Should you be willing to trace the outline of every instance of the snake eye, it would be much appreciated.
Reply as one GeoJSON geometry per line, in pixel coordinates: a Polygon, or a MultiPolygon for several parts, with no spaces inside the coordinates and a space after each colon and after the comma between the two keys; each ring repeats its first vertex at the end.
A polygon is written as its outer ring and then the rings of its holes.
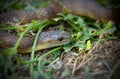
{"type": "Polygon", "coordinates": [[[62,41],[64,38],[61,36],[57,38],[59,41],[62,41]]]}

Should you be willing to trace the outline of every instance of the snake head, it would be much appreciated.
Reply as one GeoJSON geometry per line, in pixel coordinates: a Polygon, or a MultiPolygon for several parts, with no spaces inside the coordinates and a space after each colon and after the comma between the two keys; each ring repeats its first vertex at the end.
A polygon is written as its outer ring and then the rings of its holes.
{"type": "Polygon", "coordinates": [[[70,34],[64,31],[57,31],[53,30],[51,31],[43,32],[41,33],[39,39],[38,40],[37,49],[36,47],[37,51],[39,49],[44,49],[53,47],[60,46],[66,44],[70,42],[71,38],[70,34]]]}

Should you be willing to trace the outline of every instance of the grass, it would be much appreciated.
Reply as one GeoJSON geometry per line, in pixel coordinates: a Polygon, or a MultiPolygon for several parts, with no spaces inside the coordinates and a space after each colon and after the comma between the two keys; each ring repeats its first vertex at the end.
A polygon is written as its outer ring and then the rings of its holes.
{"type": "MultiPolygon", "coordinates": [[[[1,62],[0,63],[0,69],[3,68],[3,70],[2,72],[6,78],[6,79],[9,77],[9,73],[10,71],[12,75],[13,73],[14,75],[15,71],[19,65],[20,64],[15,65],[11,60],[14,55],[16,55],[18,46],[19,46],[20,42],[22,39],[26,34],[29,30],[36,29],[37,31],[36,37],[33,44],[31,56],[30,60],[19,60],[19,59],[16,61],[23,65],[27,65],[26,64],[30,65],[29,71],[30,69],[30,75],[32,79],[36,79],[38,78],[40,74],[46,79],[51,79],[53,78],[52,73],[52,71],[49,71],[49,74],[45,72],[46,66],[46,64],[50,64],[53,61],[60,55],[61,49],[65,49],[62,51],[67,52],[71,51],[71,49],[76,48],[79,50],[77,51],[87,51],[91,49],[92,47],[92,43],[100,40],[99,36],[104,36],[102,40],[100,41],[103,41],[109,39],[113,39],[115,38],[114,35],[111,35],[116,29],[114,25],[111,21],[107,23],[99,23],[93,20],[87,18],[87,20],[87,22],[85,17],[83,17],[67,13],[61,13],[60,12],[59,17],[54,18],[52,22],[46,21],[34,21],[31,23],[29,23],[28,27],[26,27],[24,32],[20,33],[20,37],[17,42],[15,46],[12,48],[6,50],[3,57],[0,53],[0,61],[3,61],[1,62]],[[35,59],[34,53],[35,55],[35,49],[39,35],[42,31],[44,28],[48,27],[54,23],[56,24],[60,24],[62,21],[64,29],[62,30],[65,30],[71,34],[72,35],[72,39],[70,44],[62,46],[63,47],[58,47],[52,50],[47,52],[40,56],[36,58],[35,59]],[[54,55],[48,59],[50,60],[41,60],[46,58],[51,55],[54,55]],[[37,67],[34,67],[34,63],[37,63],[37,67]],[[67,29],[65,28],[68,27],[67,29]]],[[[15,4],[17,7],[19,9],[21,9],[21,8],[26,9],[22,3],[22,6],[21,6],[21,2],[24,0],[20,1],[17,0],[10,3],[8,3],[10,4],[3,7],[7,8],[9,9],[7,10],[11,10],[12,6],[13,7],[15,8],[15,4]],[[16,4],[17,1],[20,5],[17,5],[16,4]],[[11,8],[8,8],[9,7],[7,6],[11,6],[11,8]],[[18,7],[18,6],[21,7],[19,8],[18,7]]],[[[35,6],[31,6],[33,7],[31,8],[27,6],[28,9],[32,9],[40,6],[36,5],[35,6]]],[[[42,3],[41,6],[43,6],[42,3]]],[[[49,2],[48,0],[48,2],[47,5],[49,2]]],[[[31,1],[33,0],[29,0],[31,1]]]]}

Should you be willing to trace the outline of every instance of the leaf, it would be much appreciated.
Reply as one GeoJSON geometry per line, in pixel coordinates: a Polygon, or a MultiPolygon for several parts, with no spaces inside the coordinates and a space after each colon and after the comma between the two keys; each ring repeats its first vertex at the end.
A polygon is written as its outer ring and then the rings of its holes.
{"type": "Polygon", "coordinates": [[[52,59],[54,60],[55,59],[60,55],[60,51],[55,51],[55,53],[53,53],[54,55],[52,59]]]}
{"type": "Polygon", "coordinates": [[[86,50],[90,50],[91,48],[91,41],[89,39],[87,42],[87,46],[86,50]]]}
{"type": "Polygon", "coordinates": [[[54,18],[53,20],[57,22],[58,21],[62,20],[61,16],[60,18],[54,18]]]}
{"type": "Polygon", "coordinates": [[[116,31],[116,27],[112,27],[112,28],[105,30],[104,34],[112,33],[112,32],[116,31]]]}
{"type": "Polygon", "coordinates": [[[65,18],[65,20],[73,20],[74,16],[72,14],[68,14],[65,18]]]}
{"type": "Polygon", "coordinates": [[[77,34],[76,40],[79,40],[81,38],[82,34],[83,33],[79,32],[77,34]]]}
{"type": "Polygon", "coordinates": [[[105,30],[104,28],[105,31],[113,27],[113,23],[114,22],[110,21],[106,24],[105,30]]]}
{"type": "Polygon", "coordinates": [[[63,48],[65,52],[69,52],[74,46],[75,45],[65,45],[63,48]]]}

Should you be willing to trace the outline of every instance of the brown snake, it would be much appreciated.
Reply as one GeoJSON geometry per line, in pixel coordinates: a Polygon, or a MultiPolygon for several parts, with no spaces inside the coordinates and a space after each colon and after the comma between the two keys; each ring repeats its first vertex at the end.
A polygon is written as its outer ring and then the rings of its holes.
{"type": "MultiPolygon", "coordinates": [[[[23,24],[30,22],[34,19],[35,20],[43,20],[47,19],[50,20],[55,17],[58,15],[56,14],[63,12],[65,10],[66,10],[70,13],[72,13],[78,15],[84,16],[97,20],[101,21],[106,22],[110,20],[114,21],[117,25],[118,24],[120,23],[120,11],[116,10],[113,10],[109,8],[103,6],[99,4],[93,0],[61,0],[57,2],[55,2],[51,4],[45,8],[44,9],[32,10],[22,11],[24,10],[18,11],[14,11],[3,13],[0,16],[0,22],[16,23],[23,24]]],[[[48,38],[46,39],[50,39],[46,42],[43,41],[43,39],[46,40],[43,35],[42,34],[39,36],[43,37],[42,39],[38,39],[38,46],[43,45],[39,43],[42,41],[44,44],[45,45],[43,49],[52,47],[61,45],[67,43],[68,43],[70,36],[69,34],[63,31],[62,32],[58,31],[49,31],[44,33],[48,35],[48,38]],[[49,38],[53,36],[57,36],[56,37],[55,39],[58,41],[55,43],[53,43],[53,38],[52,38],[52,42],[51,39],[49,38]],[[59,41],[58,38],[61,37],[63,42],[58,44],[59,41]],[[49,40],[50,41],[51,41],[49,44],[51,45],[47,45],[49,40]],[[56,33],[60,36],[55,35],[56,33]]],[[[6,47],[14,46],[18,38],[18,37],[7,33],[3,31],[0,31],[0,47],[6,47]]],[[[29,52],[31,51],[31,47],[33,43],[33,37],[24,37],[18,49],[20,53],[21,52],[29,52]],[[29,50],[24,50],[27,49],[29,50]]],[[[41,48],[37,48],[36,50],[41,50],[41,48]]]]}

